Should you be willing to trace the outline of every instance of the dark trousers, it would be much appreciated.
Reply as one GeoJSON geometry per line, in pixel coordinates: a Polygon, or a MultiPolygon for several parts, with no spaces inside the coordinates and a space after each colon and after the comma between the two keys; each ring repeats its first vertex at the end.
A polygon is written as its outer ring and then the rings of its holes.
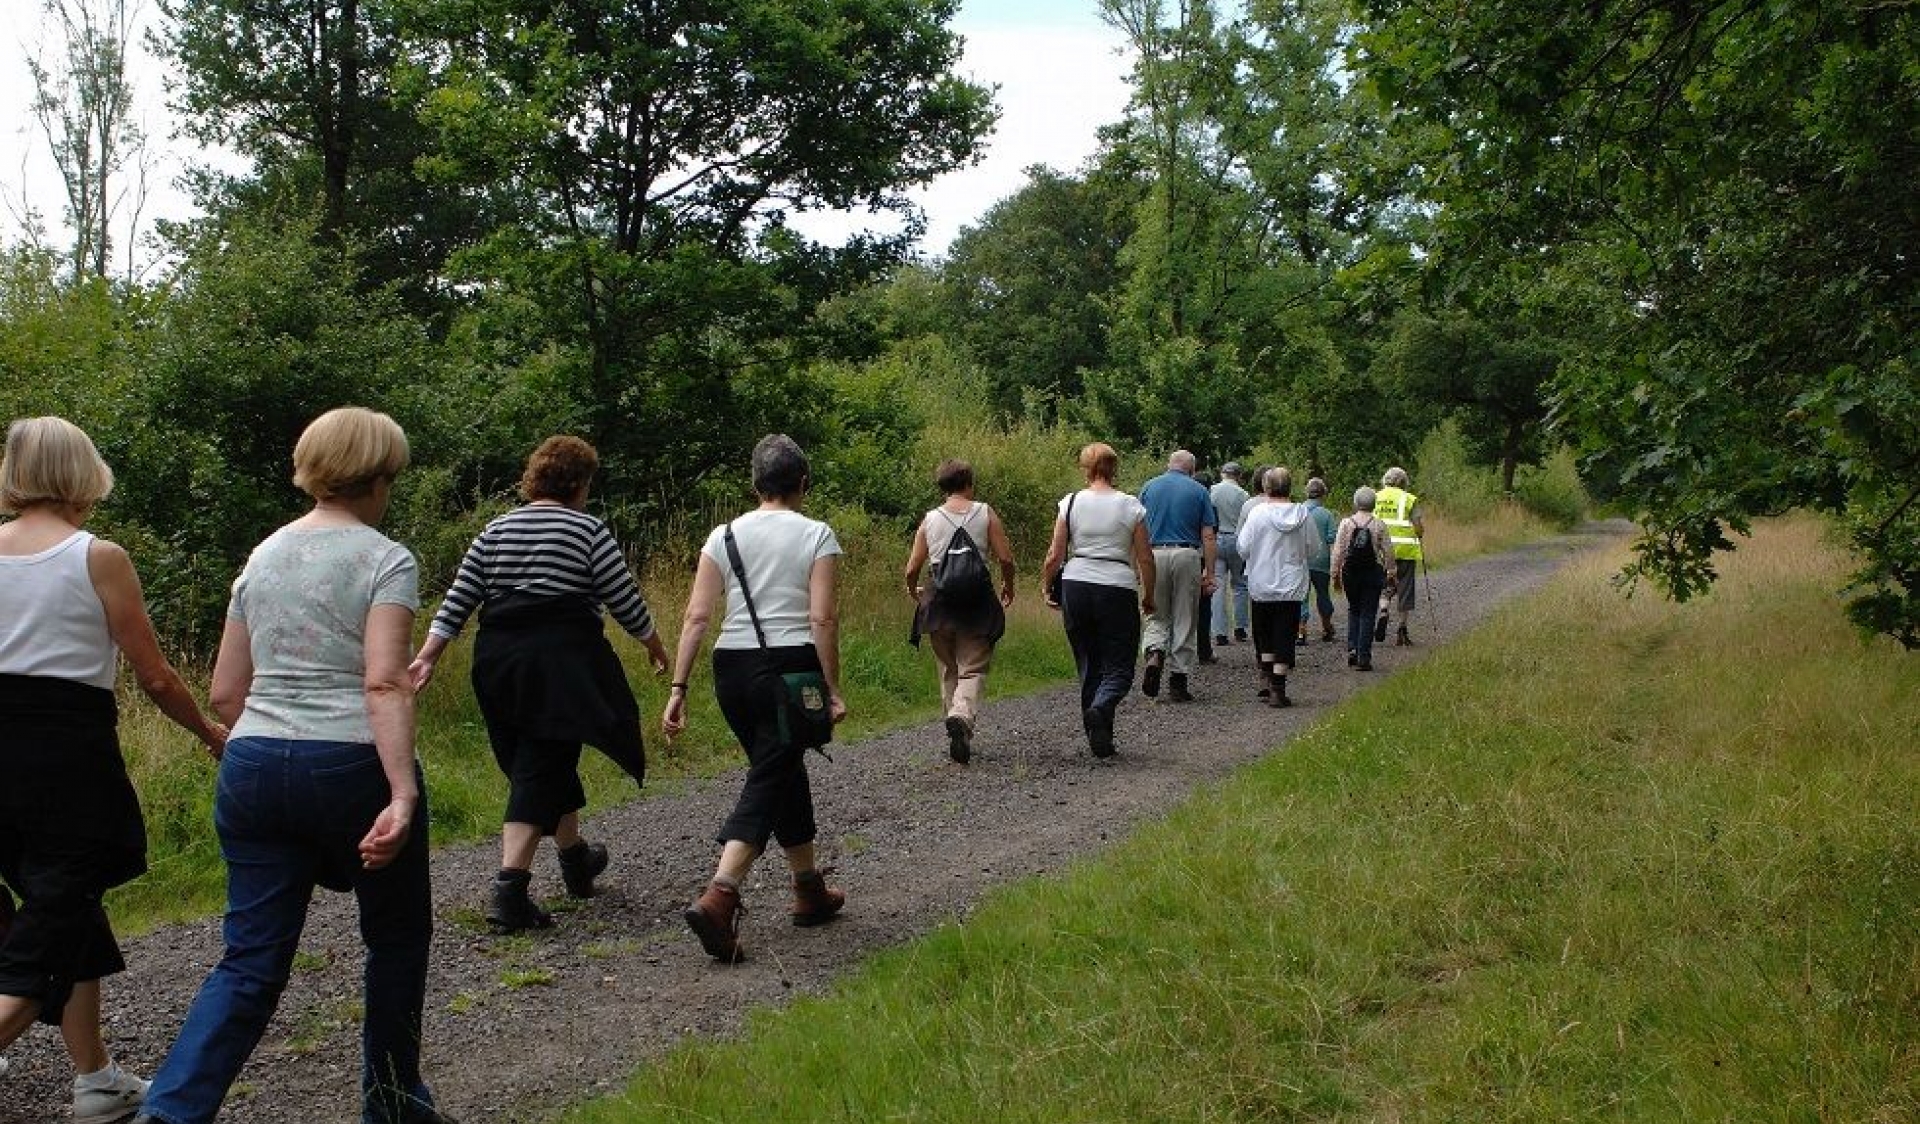
{"type": "Polygon", "coordinates": [[[1065,628],[1074,655],[1080,683],[1082,709],[1101,708],[1110,715],[1130,690],[1136,663],[1142,626],[1137,592],[1129,588],[1076,581],[1062,581],[1062,608],[1065,628]]]}
{"type": "Polygon", "coordinates": [[[1348,603],[1348,648],[1360,662],[1370,663],[1375,619],[1384,587],[1384,581],[1358,582],[1346,579],[1343,583],[1348,603]]]}
{"type": "Polygon", "coordinates": [[[213,816],[228,874],[228,904],[223,929],[225,952],[197,994],[170,1052],[155,1076],[142,1110],[164,1124],[205,1124],[214,1120],[229,1089],[264,1033],[288,979],[315,886],[355,892],[365,948],[362,1124],[399,1124],[431,1118],[432,1098],[419,1072],[422,1019],[432,925],[429,874],[428,810],[424,786],[408,839],[394,862],[376,871],[362,869],[357,844],[390,800],[390,787],[374,747],[365,744],[242,737],[228,741],[220,768],[213,816]]]}
{"type": "Polygon", "coordinates": [[[748,757],[749,770],[736,805],[717,837],[718,842],[742,841],[763,850],[770,838],[786,848],[813,842],[817,831],[804,747],[785,744],[778,734],[778,711],[784,697],[780,676],[792,672],[822,670],[816,649],[810,644],[762,649],[714,649],[713,658],[717,700],[727,723],[748,757]]]}
{"type": "Polygon", "coordinates": [[[73,985],[120,972],[125,966],[101,901],[105,888],[97,873],[95,850],[88,842],[48,837],[25,838],[5,825],[0,827],[0,877],[23,898],[16,912],[7,894],[7,924],[0,925],[0,993],[40,1002],[39,1021],[57,1026],[73,985]]]}
{"type": "Polygon", "coordinates": [[[1296,645],[1303,601],[1264,601],[1254,600],[1251,605],[1252,632],[1251,636],[1260,665],[1283,675],[1296,663],[1296,645]]]}

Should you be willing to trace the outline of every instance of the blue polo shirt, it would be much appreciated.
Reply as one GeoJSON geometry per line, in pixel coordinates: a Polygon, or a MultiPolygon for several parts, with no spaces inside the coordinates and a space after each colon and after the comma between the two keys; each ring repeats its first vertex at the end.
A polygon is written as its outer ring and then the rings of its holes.
{"type": "Polygon", "coordinates": [[[1147,482],[1139,494],[1144,507],[1150,541],[1153,546],[1202,546],[1202,527],[1217,527],[1217,517],[1208,489],[1190,476],[1170,470],[1147,482]]]}

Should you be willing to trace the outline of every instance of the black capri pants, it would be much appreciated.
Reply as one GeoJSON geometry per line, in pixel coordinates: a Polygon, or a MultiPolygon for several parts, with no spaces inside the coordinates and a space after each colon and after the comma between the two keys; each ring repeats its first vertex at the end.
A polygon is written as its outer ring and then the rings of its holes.
{"type": "Polygon", "coordinates": [[[748,757],[749,769],[736,805],[716,838],[721,844],[738,840],[763,850],[770,838],[786,848],[813,842],[817,832],[804,748],[783,743],[778,732],[778,712],[784,698],[780,676],[794,672],[823,670],[815,648],[809,644],[759,649],[714,649],[713,664],[717,702],[730,728],[748,757]]]}

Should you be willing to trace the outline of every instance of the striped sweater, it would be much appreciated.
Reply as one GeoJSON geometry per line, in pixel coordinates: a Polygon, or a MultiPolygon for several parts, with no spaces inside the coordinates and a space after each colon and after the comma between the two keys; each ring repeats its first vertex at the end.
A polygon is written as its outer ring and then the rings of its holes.
{"type": "Polygon", "coordinates": [[[534,597],[579,597],[604,606],[626,632],[643,641],[655,632],[648,608],[605,523],[591,515],[558,505],[529,504],[491,520],[465,553],[454,581],[431,624],[430,633],[450,640],[458,636],[472,613],[484,603],[510,595],[534,597]]]}

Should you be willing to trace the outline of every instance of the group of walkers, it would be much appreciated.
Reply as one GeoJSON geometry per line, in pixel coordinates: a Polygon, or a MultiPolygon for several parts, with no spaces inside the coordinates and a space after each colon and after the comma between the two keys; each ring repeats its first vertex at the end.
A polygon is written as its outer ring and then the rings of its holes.
{"type": "MultiPolygon", "coordinates": [[[[58,417],[13,422],[1,462],[0,622],[0,1024],[1,1051],[37,1020],[58,1027],[73,1063],[76,1124],[211,1122],[278,1007],[315,887],[355,894],[365,948],[362,1124],[445,1123],[419,1070],[430,930],[427,791],[415,751],[415,704],[449,645],[477,618],[471,677],[494,757],[508,783],[499,870],[485,890],[485,918],[497,933],[553,926],[530,889],[540,841],[551,836],[565,893],[589,898],[611,855],[581,834],[580,750],[592,744],[639,782],[647,766],[638,705],[603,626],[603,612],[645,648],[654,672],[672,676],[660,727],[669,740],[686,730],[697,660],[711,631],[715,700],[749,764],[710,879],[683,917],[705,953],[724,964],[743,961],[741,888],[769,842],[780,846],[791,876],[790,922],[807,928],[834,919],[847,900],[817,864],[815,812],[806,758],[844,717],[836,604],[840,545],[831,527],[802,513],[812,480],[805,452],[785,435],[763,437],[751,454],[756,507],[712,531],[700,551],[677,645],[668,648],[608,526],[584,510],[599,460],[589,443],[550,437],[531,454],[519,486],[523,505],[489,522],[469,548],[418,652],[409,651],[420,585],[413,553],[377,530],[409,453],[405,432],[387,415],[349,406],[316,418],[294,446],[293,478],[312,508],[259,543],[234,582],[205,713],[161,652],[128,554],[82,529],[114,479],[85,433],[58,417]],[[219,760],[213,823],[229,873],[223,948],[150,1085],[115,1065],[101,1035],[101,979],[125,968],[101,901],[106,891],[145,873],[145,825],[117,741],[114,683],[122,653],[143,692],[219,760]]],[[[1087,486],[1061,498],[1042,572],[1046,604],[1060,611],[1078,671],[1083,729],[1094,757],[1113,756],[1115,714],[1144,658],[1143,694],[1189,702],[1199,638],[1253,644],[1263,697],[1283,707],[1310,591],[1320,591],[1323,635],[1332,635],[1325,574],[1349,596],[1349,664],[1370,668],[1375,603],[1392,590],[1406,643],[1421,516],[1398,468],[1329,534],[1323,505],[1295,504],[1287,468],[1256,473],[1248,496],[1232,463],[1211,491],[1194,479],[1195,457],[1183,451],[1136,498],[1115,487],[1118,454],[1097,442],[1079,454],[1087,486]]],[[[976,498],[972,468],[950,460],[936,474],[943,501],[919,522],[903,576],[939,668],[950,757],[968,763],[986,675],[1016,592],[1014,552],[999,514],[976,498]]]]}

